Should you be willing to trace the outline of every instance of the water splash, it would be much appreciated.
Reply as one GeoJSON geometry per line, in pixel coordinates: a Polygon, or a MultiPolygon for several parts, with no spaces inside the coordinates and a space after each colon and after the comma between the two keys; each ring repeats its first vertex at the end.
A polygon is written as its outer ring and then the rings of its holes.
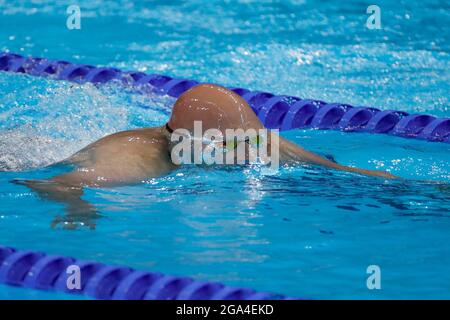
{"type": "Polygon", "coordinates": [[[20,171],[45,166],[64,159],[90,143],[102,137],[115,132],[143,126],[152,126],[162,123],[168,116],[173,99],[146,94],[135,94],[114,84],[98,87],[91,84],[81,85],[45,79],[36,79],[22,75],[12,75],[0,72],[0,88],[5,94],[0,104],[0,171],[20,171]]]}

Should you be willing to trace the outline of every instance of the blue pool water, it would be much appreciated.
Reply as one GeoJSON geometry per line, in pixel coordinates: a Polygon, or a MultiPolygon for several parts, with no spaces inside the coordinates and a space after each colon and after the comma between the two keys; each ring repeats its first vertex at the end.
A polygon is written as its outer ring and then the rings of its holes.
{"type": "MultiPolygon", "coordinates": [[[[450,249],[448,245],[450,238],[450,145],[379,135],[303,130],[285,131],[284,136],[316,152],[332,154],[339,163],[367,168],[387,170],[408,180],[389,181],[312,168],[283,168],[274,176],[261,175],[256,168],[236,169],[202,169],[188,166],[162,178],[149,180],[137,186],[106,189],[88,189],[83,197],[98,209],[102,216],[95,221],[96,231],[50,229],[52,221],[64,213],[63,205],[44,201],[25,188],[9,183],[13,178],[45,178],[55,174],[61,169],[45,166],[63,159],[103,135],[126,129],[163,124],[169,116],[173,98],[127,92],[113,84],[100,88],[0,72],[0,244],[157,271],[298,296],[317,298],[450,298],[450,249]],[[366,286],[366,267],[379,264],[382,272],[382,289],[370,291],[366,286]]],[[[144,71],[325,100],[429,113],[441,117],[449,117],[450,62],[449,3],[444,1],[380,1],[383,30],[368,30],[365,26],[367,1],[323,3],[318,1],[193,1],[181,4],[175,1],[118,2],[78,1],[82,11],[82,29],[69,31],[65,26],[67,1],[0,1],[0,50],[144,71]]],[[[0,298],[67,298],[63,295],[0,286],[0,298]]]]}

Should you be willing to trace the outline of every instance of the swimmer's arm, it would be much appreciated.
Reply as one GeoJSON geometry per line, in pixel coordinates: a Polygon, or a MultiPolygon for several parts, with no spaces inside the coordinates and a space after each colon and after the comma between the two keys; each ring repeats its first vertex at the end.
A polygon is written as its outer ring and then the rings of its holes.
{"type": "Polygon", "coordinates": [[[85,212],[89,213],[93,207],[85,201],[81,199],[84,187],[90,187],[94,188],[103,187],[111,187],[132,184],[142,180],[138,173],[130,169],[124,175],[124,172],[115,172],[113,167],[98,165],[90,167],[79,168],[71,172],[55,176],[47,180],[29,180],[16,182],[25,185],[37,193],[40,197],[48,200],[66,204],[68,212],[72,214],[81,214],[85,212]]]}
{"type": "Polygon", "coordinates": [[[383,171],[362,169],[346,166],[341,165],[331,161],[318,155],[308,151],[285,139],[279,137],[280,162],[284,163],[295,162],[305,162],[326,167],[337,170],[351,172],[371,176],[381,177],[391,179],[397,179],[399,178],[387,172],[383,171]]]}
{"type": "Polygon", "coordinates": [[[65,228],[76,228],[76,222],[81,222],[92,229],[95,229],[95,224],[92,222],[94,218],[98,217],[95,207],[80,197],[83,195],[83,189],[81,185],[70,184],[70,179],[64,182],[64,177],[70,177],[71,173],[62,175],[49,180],[27,180],[23,181],[19,180],[14,181],[15,183],[24,185],[36,192],[41,198],[60,203],[66,205],[66,218],[58,217],[52,222],[52,227],[54,227],[61,222],[65,222],[65,228]]]}
{"type": "Polygon", "coordinates": [[[105,154],[103,158],[107,158],[103,161],[98,161],[92,166],[79,168],[71,172],[56,176],[47,180],[38,180],[16,181],[16,183],[25,185],[37,193],[41,198],[65,204],[67,209],[67,218],[80,220],[98,216],[94,206],[81,199],[84,187],[112,187],[135,184],[149,178],[161,176],[163,174],[169,172],[172,168],[158,158],[148,157],[143,163],[140,156],[132,157],[126,153],[122,158],[118,155],[105,154]],[[151,166],[146,166],[145,162],[155,164],[151,166]]]}

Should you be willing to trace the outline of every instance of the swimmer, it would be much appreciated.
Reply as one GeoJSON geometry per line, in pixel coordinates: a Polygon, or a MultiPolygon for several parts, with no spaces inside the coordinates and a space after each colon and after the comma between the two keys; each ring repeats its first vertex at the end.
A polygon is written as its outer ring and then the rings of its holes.
{"type": "MultiPolygon", "coordinates": [[[[223,87],[210,84],[202,84],[194,87],[182,94],[174,104],[171,116],[167,124],[159,127],[145,128],[115,133],[102,138],[86,147],[60,163],[74,167],[73,171],[43,181],[35,180],[16,182],[24,184],[35,191],[43,198],[66,204],[68,213],[73,217],[81,216],[87,212],[96,212],[92,205],[81,199],[83,192],[83,187],[110,187],[136,184],[148,179],[165,175],[180,167],[172,162],[171,153],[172,149],[171,134],[174,130],[183,129],[193,132],[194,121],[201,121],[203,130],[218,129],[226,139],[225,129],[232,129],[255,130],[264,129],[264,126],[245,100],[235,93],[223,87]]],[[[306,164],[371,176],[392,179],[397,178],[387,172],[354,168],[338,164],[314,153],[310,152],[287,140],[277,136],[280,164],[306,164]]],[[[275,140],[270,138],[271,133],[268,137],[268,144],[275,140]]]]}

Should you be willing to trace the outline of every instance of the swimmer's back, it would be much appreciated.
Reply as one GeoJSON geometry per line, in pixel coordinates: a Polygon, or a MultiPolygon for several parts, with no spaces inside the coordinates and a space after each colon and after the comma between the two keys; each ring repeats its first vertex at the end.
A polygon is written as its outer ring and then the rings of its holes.
{"type": "Polygon", "coordinates": [[[88,176],[90,171],[95,171],[97,175],[100,175],[107,180],[113,180],[128,181],[133,181],[139,177],[151,177],[173,169],[173,165],[170,161],[167,150],[167,140],[164,136],[163,129],[159,128],[150,128],[124,131],[106,136],[87,146],[64,161],[64,163],[75,165],[81,172],[86,171],[86,176],[88,176]]]}

